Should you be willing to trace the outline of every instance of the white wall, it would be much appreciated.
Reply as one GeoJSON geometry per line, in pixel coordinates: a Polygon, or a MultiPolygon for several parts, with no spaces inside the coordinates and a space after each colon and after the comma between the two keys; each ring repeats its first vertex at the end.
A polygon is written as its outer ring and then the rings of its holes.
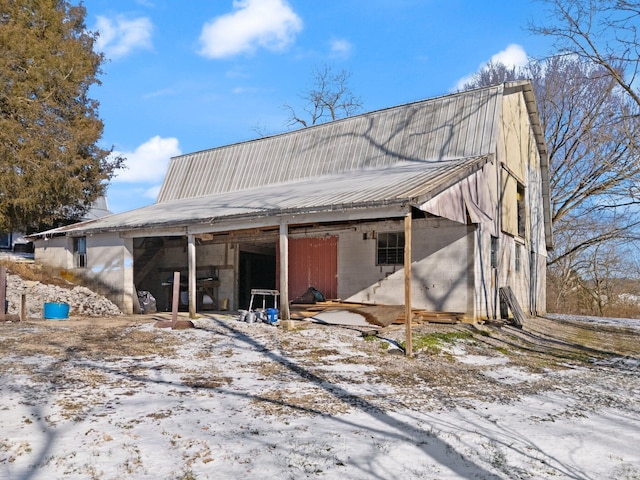
{"type": "Polygon", "coordinates": [[[230,309],[236,304],[236,283],[235,276],[236,254],[237,249],[227,244],[213,244],[209,245],[201,245],[196,247],[196,264],[197,268],[206,268],[212,266],[218,267],[218,272],[220,284],[218,291],[218,307],[221,307],[223,299],[228,299],[230,309]]]}
{"type": "Polygon", "coordinates": [[[72,239],[65,236],[59,236],[50,238],[37,240],[34,243],[34,260],[38,263],[64,269],[68,269],[73,268],[72,239]]]}
{"type": "Polygon", "coordinates": [[[87,246],[86,268],[75,268],[73,256],[73,238],[60,236],[35,241],[35,261],[41,264],[71,271],[76,275],[83,277],[91,283],[92,288],[106,296],[121,308],[122,312],[128,314],[133,313],[134,299],[137,302],[133,284],[133,245],[131,239],[122,238],[117,234],[106,234],[86,236],[87,246]]]}
{"type": "MultiPolygon", "coordinates": [[[[235,303],[236,282],[235,278],[236,250],[225,244],[205,244],[196,246],[196,278],[210,274],[210,267],[218,267],[218,272],[220,283],[218,290],[218,303],[220,307],[224,298],[229,299],[229,308],[232,308],[235,303]]],[[[182,244],[169,247],[165,247],[166,251],[156,267],[154,273],[146,278],[144,287],[150,291],[156,299],[158,309],[162,311],[169,306],[168,299],[171,294],[171,287],[163,286],[162,283],[172,279],[174,271],[181,271],[183,275],[180,282],[186,284],[188,280],[188,255],[186,247],[186,238],[182,244]]]]}
{"type": "MultiPolygon", "coordinates": [[[[412,307],[429,310],[473,313],[473,270],[474,228],[440,218],[414,220],[412,227],[412,307]]],[[[376,266],[376,239],[363,239],[363,231],[357,230],[340,234],[338,246],[338,291],[341,298],[350,301],[369,303],[399,305],[404,304],[404,266],[376,266]]],[[[389,221],[361,228],[377,231],[404,231],[404,221],[389,221]]]]}
{"type": "Polygon", "coordinates": [[[83,270],[86,276],[110,291],[109,298],[121,308],[127,314],[133,313],[134,303],[138,301],[134,287],[133,272],[133,239],[122,238],[117,234],[106,233],[104,234],[87,236],[87,269],[75,269],[77,273],[83,270]]]}

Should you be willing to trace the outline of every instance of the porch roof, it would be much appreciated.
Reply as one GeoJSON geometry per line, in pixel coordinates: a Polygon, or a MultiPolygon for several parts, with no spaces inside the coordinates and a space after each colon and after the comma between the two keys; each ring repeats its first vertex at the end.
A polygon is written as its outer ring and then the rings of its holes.
{"type": "Polygon", "coordinates": [[[435,196],[481,169],[489,161],[493,159],[492,154],[472,157],[404,162],[389,166],[325,175],[313,178],[287,182],[238,191],[167,201],[138,209],[47,231],[32,235],[31,239],[44,238],[57,235],[81,235],[103,232],[146,230],[157,228],[203,226],[224,220],[229,221],[240,221],[255,218],[274,217],[274,224],[279,224],[279,218],[294,215],[376,208],[388,206],[419,207],[435,196]]]}

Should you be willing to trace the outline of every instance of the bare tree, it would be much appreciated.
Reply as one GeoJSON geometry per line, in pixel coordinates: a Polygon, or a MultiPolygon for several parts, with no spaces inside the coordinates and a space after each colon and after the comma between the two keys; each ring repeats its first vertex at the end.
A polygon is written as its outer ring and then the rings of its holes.
{"type": "Polygon", "coordinates": [[[529,28],[532,32],[554,38],[557,51],[573,54],[607,71],[611,77],[629,96],[636,105],[640,106],[640,94],[636,81],[640,68],[640,2],[624,0],[540,0],[547,8],[547,20],[542,24],[530,23],[529,28]]]}
{"type": "Polygon", "coordinates": [[[555,237],[564,231],[573,232],[567,237],[580,242],[567,245],[566,251],[559,245],[553,261],[558,261],[561,257],[613,238],[634,238],[640,220],[632,214],[633,207],[640,202],[640,158],[634,140],[640,133],[636,106],[622,94],[615,80],[606,69],[588,64],[577,57],[557,56],[542,62],[533,62],[521,69],[510,69],[498,64],[490,65],[465,87],[479,86],[488,80],[494,83],[522,78],[531,78],[534,87],[549,153],[552,218],[555,237]],[[595,228],[593,222],[600,219],[604,228],[595,228]],[[582,230],[581,226],[589,224],[588,229],[582,230]]]}
{"type": "Polygon", "coordinates": [[[325,65],[319,67],[314,67],[312,74],[313,82],[312,87],[302,93],[300,97],[305,103],[302,109],[303,114],[298,113],[294,107],[285,103],[284,108],[290,113],[287,122],[287,126],[301,125],[305,127],[350,116],[361,110],[362,106],[362,99],[354,95],[349,86],[350,73],[345,70],[335,72],[331,66],[325,65]]]}
{"type": "Polygon", "coordinates": [[[472,78],[463,85],[462,90],[467,90],[480,87],[498,84],[506,82],[529,78],[528,68],[509,67],[500,62],[491,61],[477,72],[470,77],[472,78]]]}
{"type": "MultiPolygon", "coordinates": [[[[595,269],[603,270],[594,251],[604,252],[606,247],[615,248],[640,238],[640,217],[637,206],[640,201],[640,158],[636,143],[640,130],[638,107],[624,92],[606,68],[588,62],[577,56],[560,55],[541,62],[532,62],[522,69],[511,69],[499,64],[489,65],[468,84],[466,88],[530,77],[534,87],[549,153],[552,219],[555,248],[548,261],[551,292],[550,299],[555,299],[555,306],[558,311],[569,297],[582,299],[591,287],[590,300],[578,302],[583,305],[598,299],[593,281],[595,269]]],[[[600,262],[606,262],[609,255],[601,257],[600,262]]]]}

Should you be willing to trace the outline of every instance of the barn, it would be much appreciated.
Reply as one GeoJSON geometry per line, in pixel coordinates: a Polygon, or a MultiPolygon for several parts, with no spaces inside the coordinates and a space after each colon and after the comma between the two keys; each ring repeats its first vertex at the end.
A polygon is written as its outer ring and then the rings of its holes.
{"type": "Polygon", "coordinates": [[[530,81],[505,83],[401,105],[277,135],[173,157],[155,205],[34,234],[36,262],[71,270],[102,286],[125,313],[137,311],[139,290],[151,292],[161,310],[171,308],[172,272],[181,272],[180,306],[191,311],[247,308],[252,288],[279,290],[281,312],[286,319],[289,304],[313,287],[329,299],[380,305],[404,305],[407,298],[413,308],[436,312],[457,312],[472,321],[501,317],[499,290],[507,286],[523,310],[530,315],[545,313],[546,253],[552,248],[547,151],[530,81]]]}

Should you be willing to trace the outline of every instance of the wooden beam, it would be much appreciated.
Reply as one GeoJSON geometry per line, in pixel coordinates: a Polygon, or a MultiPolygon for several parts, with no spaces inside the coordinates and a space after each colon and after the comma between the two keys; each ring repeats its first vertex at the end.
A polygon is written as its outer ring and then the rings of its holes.
{"type": "Polygon", "coordinates": [[[288,266],[289,262],[288,253],[288,225],[284,222],[280,224],[279,244],[280,252],[280,283],[279,287],[280,293],[280,308],[279,313],[282,320],[290,320],[289,304],[288,291],[289,286],[288,281],[288,266]]]}
{"type": "Polygon", "coordinates": [[[173,281],[172,304],[172,327],[175,328],[177,321],[179,301],[180,287],[180,272],[174,272],[173,281]]]}
{"type": "Polygon", "coordinates": [[[189,304],[189,317],[193,320],[196,316],[196,307],[197,309],[196,300],[196,255],[195,236],[189,233],[188,238],[188,282],[189,304]]]}
{"type": "Polygon", "coordinates": [[[1,266],[0,269],[0,314],[5,315],[6,288],[7,284],[7,269],[5,266],[1,266]]]}
{"type": "Polygon", "coordinates": [[[411,271],[412,251],[411,247],[412,241],[412,225],[411,208],[406,215],[404,221],[405,242],[404,253],[404,279],[405,301],[405,342],[406,346],[405,350],[406,356],[411,357],[413,356],[412,347],[412,330],[411,323],[412,319],[411,296],[411,271]]]}
{"type": "Polygon", "coordinates": [[[164,255],[166,250],[163,246],[151,257],[143,267],[135,271],[135,277],[134,284],[138,285],[143,282],[146,278],[157,265],[159,261],[164,255]]]}

